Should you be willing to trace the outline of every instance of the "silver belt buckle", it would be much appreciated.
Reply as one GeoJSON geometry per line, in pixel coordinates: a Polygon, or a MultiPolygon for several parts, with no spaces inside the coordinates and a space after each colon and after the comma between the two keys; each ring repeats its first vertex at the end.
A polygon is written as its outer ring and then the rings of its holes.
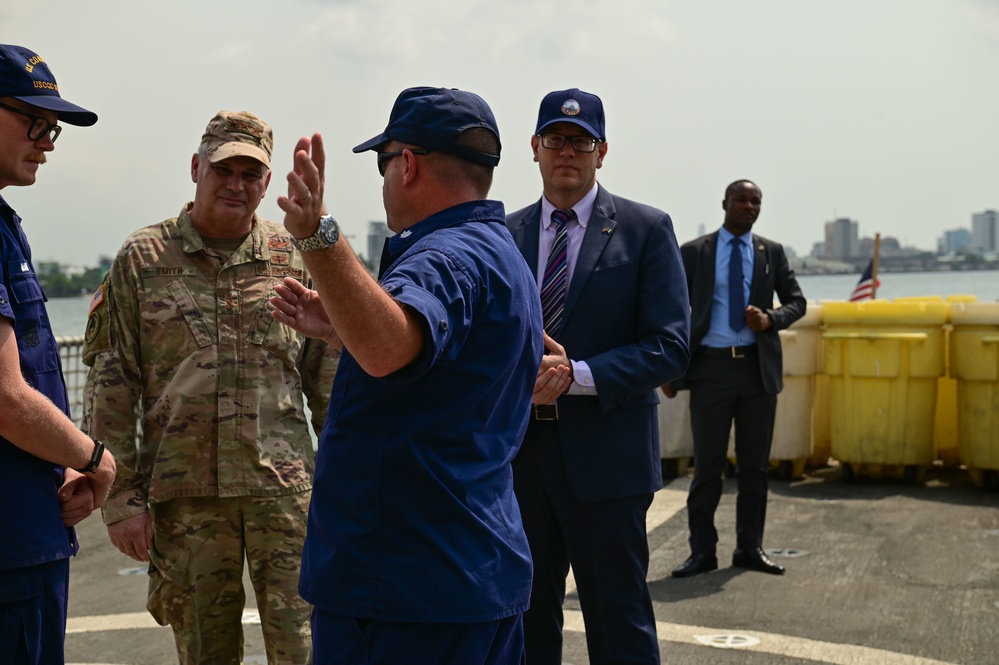
{"type": "Polygon", "coordinates": [[[733,359],[737,359],[746,357],[745,354],[740,354],[736,351],[738,347],[734,346],[730,347],[731,352],[731,356],[733,359]]]}

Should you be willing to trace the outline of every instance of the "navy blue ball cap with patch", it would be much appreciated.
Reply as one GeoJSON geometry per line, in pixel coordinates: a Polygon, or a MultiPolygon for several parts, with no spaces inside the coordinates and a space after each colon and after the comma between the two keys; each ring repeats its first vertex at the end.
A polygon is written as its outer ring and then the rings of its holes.
{"type": "Polygon", "coordinates": [[[551,92],[541,102],[535,134],[541,134],[545,128],[555,123],[564,122],[575,124],[583,128],[593,137],[601,141],[606,141],[604,109],[601,99],[596,95],[575,88],[566,90],[551,92]]]}
{"type": "Polygon", "coordinates": [[[474,128],[483,128],[491,131],[499,141],[499,130],[494,116],[488,104],[476,94],[456,89],[428,87],[413,87],[402,91],[394,103],[387,126],[382,133],[353,148],[353,152],[358,153],[370,150],[378,151],[390,140],[455,155],[473,162],[488,166],[496,166],[500,159],[499,151],[495,154],[484,153],[459,144],[459,138],[464,131],[474,128]]]}
{"type": "Polygon", "coordinates": [[[56,112],[60,122],[80,126],[91,126],[97,122],[97,115],[62,98],[54,76],[43,58],[34,52],[24,47],[14,45],[0,44],[0,97],[10,97],[43,109],[56,112]]]}

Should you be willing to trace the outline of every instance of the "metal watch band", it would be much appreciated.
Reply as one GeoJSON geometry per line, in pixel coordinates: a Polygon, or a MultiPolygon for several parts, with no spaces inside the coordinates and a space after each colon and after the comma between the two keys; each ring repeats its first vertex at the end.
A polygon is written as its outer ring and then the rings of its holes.
{"type": "Polygon", "coordinates": [[[335,219],[332,215],[326,215],[320,218],[317,229],[314,234],[305,238],[299,239],[292,236],[292,242],[300,251],[305,252],[318,250],[333,246],[338,240],[340,235],[339,226],[335,219]]]}
{"type": "Polygon", "coordinates": [[[304,252],[318,250],[330,246],[322,240],[318,233],[303,239],[297,239],[292,237],[293,242],[299,250],[304,252]]]}

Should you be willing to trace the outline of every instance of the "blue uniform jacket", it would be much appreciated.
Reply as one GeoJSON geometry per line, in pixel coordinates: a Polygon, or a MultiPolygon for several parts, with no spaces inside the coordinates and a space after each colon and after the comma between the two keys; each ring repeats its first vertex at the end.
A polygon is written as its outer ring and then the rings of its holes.
{"type": "MultiPolygon", "coordinates": [[[[0,469],[6,470],[0,488],[0,570],[50,562],[75,554],[77,547],[74,529],[63,526],[57,492],[62,483],[64,468],[33,456],[0,437],[0,469]]],[[[2,282],[0,286],[0,315],[14,326],[22,375],[27,383],[45,395],[68,416],[68,400],[58,350],[45,307],[45,299],[31,263],[30,248],[21,227],[20,218],[0,196],[0,259],[2,263],[2,282]]]]}

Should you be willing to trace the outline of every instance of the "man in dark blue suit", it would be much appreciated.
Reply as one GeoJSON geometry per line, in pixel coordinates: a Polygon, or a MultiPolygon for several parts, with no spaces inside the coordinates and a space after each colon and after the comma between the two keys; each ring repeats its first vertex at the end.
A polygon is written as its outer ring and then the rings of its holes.
{"type": "Polygon", "coordinates": [[[740,180],[728,185],[723,202],[725,217],[722,229],[684,244],[681,249],[692,308],[691,363],[684,379],[662,389],[671,398],[679,387],[689,387],[695,470],[687,501],[691,556],[671,573],[673,577],[687,577],[717,569],[716,548],[718,537],[714,524],[714,514],[720,499],[730,430],[734,419],[738,493],[736,509],[737,544],[732,560],[733,566],[779,575],[785,569],[768,558],[762,547],[768,488],[768,466],[778,392],[782,389],[782,354],[778,332],[805,315],[806,303],[781,244],[752,233],[762,205],[762,191],[752,181],[740,180]],[[774,307],[774,296],[778,296],[781,307],[774,307]]]}
{"type": "Polygon", "coordinates": [[[535,566],[530,609],[525,615],[527,665],[559,665],[562,651],[562,610],[568,570],[572,567],[584,620],[591,664],[660,663],[655,618],[646,579],[649,556],[645,519],[655,491],[662,487],[656,408],[656,386],[682,375],[688,363],[689,304],[680,256],[670,217],[659,210],[612,195],[596,183],[596,169],[601,167],[607,152],[603,106],[598,96],[574,89],[550,93],[542,101],[532,147],[542,175],[544,196],[536,203],[508,216],[507,223],[524,257],[537,276],[545,323],[545,355],[536,381],[530,423],[514,467],[514,482],[535,566]]]}

